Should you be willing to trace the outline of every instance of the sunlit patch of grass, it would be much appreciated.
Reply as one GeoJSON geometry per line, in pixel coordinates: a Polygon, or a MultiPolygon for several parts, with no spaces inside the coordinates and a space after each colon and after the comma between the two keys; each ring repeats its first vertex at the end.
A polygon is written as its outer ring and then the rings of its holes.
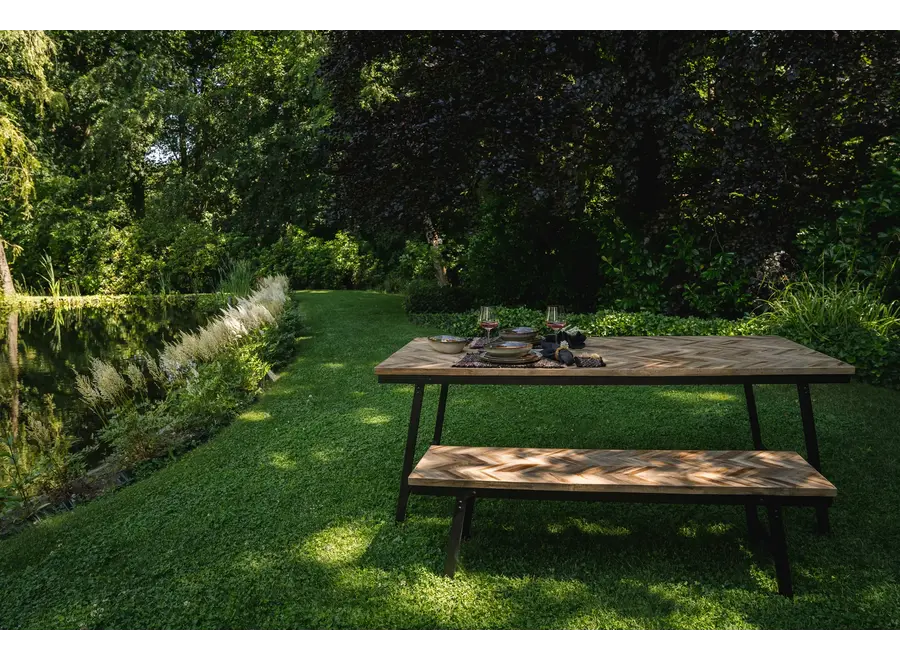
{"type": "Polygon", "coordinates": [[[387,415],[380,412],[373,408],[361,408],[354,412],[354,416],[363,423],[369,425],[378,425],[390,423],[395,418],[391,415],[387,415]]]}
{"type": "Polygon", "coordinates": [[[274,467],[284,470],[293,470],[297,468],[297,464],[296,461],[283,452],[274,452],[270,457],[269,463],[274,467]]]}
{"type": "Polygon", "coordinates": [[[260,573],[270,569],[276,560],[270,553],[265,553],[254,551],[248,551],[240,556],[236,563],[237,567],[241,570],[260,573]]]}
{"type": "Polygon", "coordinates": [[[300,550],[320,563],[331,566],[350,564],[359,560],[365,552],[378,530],[378,525],[359,523],[351,523],[330,527],[311,536],[302,544],[300,550]]]}
{"type": "Polygon", "coordinates": [[[271,414],[267,412],[254,409],[243,412],[238,418],[239,420],[247,422],[258,422],[271,419],[271,414]]]}
{"type": "Polygon", "coordinates": [[[679,390],[661,390],[659,395],[672,399],[680,401],[701,403],[704,402],[727,402],[739,400],[739,396],[735,393],[714,389],[709,389],[705,391],[699,391],[693,390],[689,391],[679,390]]]}

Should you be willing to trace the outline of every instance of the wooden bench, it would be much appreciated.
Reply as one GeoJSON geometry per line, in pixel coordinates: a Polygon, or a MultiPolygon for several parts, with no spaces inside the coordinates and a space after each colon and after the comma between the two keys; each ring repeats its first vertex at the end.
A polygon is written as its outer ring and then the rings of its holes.
{"type": "Polygon", "coordinates": [[[469,537],[475,500],[479,498],[516,498],[550,500],[608,501],[745,505],[750,536],[756,540],[765,536],[757,514],[759,505],[766,507],[769,526],[768,540],[774,557],[779,593],[789,597],[793,594],[782,513],[782,506],[829,506],[836,495],[836,488],[797,453],[785,451],[626,450],[506,448],[432,445],[409,476],[408,483],[411,492],[429,495],[455,496],[456,500],[444,572],[451,577],[455,574],[461,540],[469,537]]]}

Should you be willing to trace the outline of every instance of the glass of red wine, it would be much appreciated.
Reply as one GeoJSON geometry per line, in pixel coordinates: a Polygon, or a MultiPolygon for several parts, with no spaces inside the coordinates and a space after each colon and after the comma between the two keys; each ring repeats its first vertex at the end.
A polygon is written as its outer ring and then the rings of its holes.
{"type": "Polygon", "coordinates": [[[547,307],[546,318],[546,325],[555,332],[557,343],[559,343],[559,332],[566,326],[565,313],[563,306],[552,305],[547,307]]]}
{"type": "Polygon", "coordinates": [[[485,345],[489,345],[490,343],[491,331],[499,326],[499,322],[497,316],[495,308],[490,306],[481,306],[479,314],[479,326],[487,331],[487,339],[485,345]]]}

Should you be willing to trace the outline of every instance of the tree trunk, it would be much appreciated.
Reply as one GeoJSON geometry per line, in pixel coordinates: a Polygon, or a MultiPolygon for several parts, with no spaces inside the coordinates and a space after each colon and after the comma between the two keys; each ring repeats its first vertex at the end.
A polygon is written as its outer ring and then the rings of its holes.
{"type": "Polygon", "coordinates": [[[13,281],[10,267],[7,259],[4,242],[2,236],[0,236],[0,279],[2,279],[2,290],[4,297],[13,298],[16,294],[15,286],[13,281]]]}
{"type": "Polygon", "coordinates": [[[432,262],[435,269],[436,276],[439,286],[448,286],[449,282],[446,269],[441,259],[440,248],[442,241],[440,236],[433,226],[430,220],[425,221],[426,231],[425,229],[426,239],[430,243],[431,250],[432,262]]]}
{"type": "Polygon", "coordinates": [[[131,201],[130,206],[135,218],[142,219],[145,217],[146,195],[145,181],[143,175],[139,173],[134,173],[131,182],[131,201]]]}
{"type": "MultiPolygon", "coordinates": [[[[19,385],[18,378],[19,374],[18,351],[18,312],[14,311],[9,314],[8,321],[7,339],[8,341],[8,357],[10,365],[11,382],[10,419],[11,428],[10,430],[13,438],[18,438],[19,426],[19,385]]],[[[0,244],[0,251],[2,251],[2,244],[0,244]]]]}
{"type": "Polygon", "coordinates": [[[183,114],[178,117],[179,131],[179,158],[182,177],[186,179],[188,172],[188,157],[187,134],[187,123],[184,115],[183,114]]]}

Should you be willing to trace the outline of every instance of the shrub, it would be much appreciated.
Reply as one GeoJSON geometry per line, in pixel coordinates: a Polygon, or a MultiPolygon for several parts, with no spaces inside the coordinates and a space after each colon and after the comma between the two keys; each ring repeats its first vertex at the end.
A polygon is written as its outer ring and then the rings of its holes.
{"type": "Polygon", "coordinates": [[[85,473],[84,451],[73,451],[74,437],[65,431],[62,421],[56,410],[52,395],[47,394],[44,398],[41,410],[34,414],[28,416],[26,424],[26,437],[30,446],[34,448],[36,456],[35,463],[35,484],[39,493],[48,495],[55,500],[71,495],[75,481],[85,473]]]}
{"type": "Polygon", "coordinates": [[[224,237],[215,231],[209,223],[203,223],[185,223],[174,236],[174,241],[167,249],[163,269],[172,287],[179,291],[209,291],[214,286],[217,266],[221,263],[224,255],[224,237]]]}
{"type": "Polygon", "coordinates": [[[203,441],[230,421],[239,409],[252,400],[270,366],[261,356],[265,345],[258,331],[251,341],[231,347],[213,361],[200,365],[181,382],[180,386],[170,389],[164,399],[135,406],[120,406],[107,424],[99,433],[100,441],[114,449],[120,466],[129,467],[203,441]]]}
{"type": "Polygon", "coordinates": [[[332,239],[327,240],[311,235],[298,227],[290,227],[280,240],[265,252],[262,258],[262,271],[268,273],[278,272],[286,274],[293,289],[327,289],[360,288],[371,285],[378,278],[379,264],[366,245],[348,233],[339,231],[332,239]]]}
{"type": "Polygon", "coordinates": [[[263,359],[271,364],[273,368],[283,367],[293,357],[298,339],[303,333],[305,329],[305,321],[299,305],[289,297],[283,311],[276,324],[266,327],[263,331],[263,344],[262,355],[263,359]]]}
{"type": "Polygon", "coordinates": [[[120,466],[131,466],[148,459],[165,454],[171,449],[174,437],[164,432],[169,422],[158,407],[140,411],[134,408],[124,408],[119,410],[101,430],[97,436],[101,443],[113,449],[120,466]]]}
{"type": "Polygon", "coordinates": [[[886,291],[887,299],[900,300],[900,270],[897,266],[897,255],[900,250],[900,148],[900,138],[884,139],[872,154],[873,169],[871,182],[861,188],[859,198],[839,205],[843,212],[834,222],[816,224],[798,232],[798,242],[808,271],[821,271],[825,277],[840,277],[847,274],[875,282],[886,291]]]}
{"type": "Polygon", "coordinates": [[[861,379],[895,386],[900,384],[900,309],[896,303],[889,304],[882,302],[880,293],[871,285],[863,286],[851,278],[827,283],[819,283],[803,280],[792,283],[776,294],[768,302],[770,310],[761,317],[767,328],[771,331],[855,365],[861,379]]]}
{"type": "MultiPolygon", "coordinates": [[[[748,320],[732,321],[721,319],[703,319],[692,317],[676,317],[646,312],[624,312],[605,310],[592,314],[569,314],[568,321],[571,326],[576,326],[589,336],[710,335],[724,335],[751,334],[748,320]]],[[[475,312],[466,313],[418,314],[409,315],[412,321],[419,324],[436,326],[448,333],[466,336],[474,336],[484,332],[479,328],[475,312]]],[[[544,329],[544,311],[524,307],[510,308],[502,307],[497,310],[501,327],[514,326],[528,326],[544,329]]]]}
{"type": "Polygon", "coordinates": [[[460,286],[441,286],[434,280],[415,280],[409,283],[404,304],[407,313],[434,313],[461,312],[473,307],[473,298],[469,290],[460,286]]]}
{"type": "Polygon", "coordinates": [[[174,390],[166,400],[165,411],[173,419],[172,430],[179,443],[184,444],[205,439],[228,422],[240,408],[249,403],[258,392],[260,385],[271,366],[260,355],[264,343],[258,340],[232,349],[215,361],[201,366],[196,375],[188,380],[184,387],[174,390]]]}

